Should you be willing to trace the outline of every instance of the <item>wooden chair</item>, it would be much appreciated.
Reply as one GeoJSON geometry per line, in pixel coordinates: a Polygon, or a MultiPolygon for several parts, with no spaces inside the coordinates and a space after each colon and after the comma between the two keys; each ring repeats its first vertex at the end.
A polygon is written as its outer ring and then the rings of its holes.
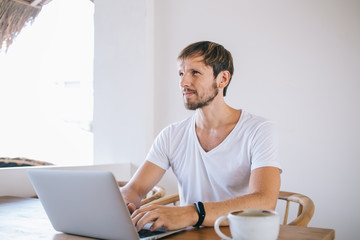
{"type": "MultiPolygon", "coordinates": [[[[307,226],[311,219],[314,213],[315,206],[312,200],[308,197],[304,195],[290,192],[280,191],[278,199],[286,201],[286,208],[285,210],[283,224],[298,226],[307,226]],[[290,202],[297,203],[298,205],[298,211],[297,216],[294,220],[287,224],[288,220],[290,202]]],[[[176,205],[179,200],[179,194],[173,194],[153,201],[147,204],[154,204],[165,205],[172,204],[176,205]]]]}
{"type": "MultiPolygon", "coordinates": [[[[153,188],[141,202],[141,205],[144,205],[157,200],[165,196],[165,191],[163,187],[158,186],[154,186],[153,188]]],[[[127,182],[122,181],[118,181],[118,186],[121,187],[125,186],[127,182]]]]}
{"type": "Polygon", "coordinates": [[[312,200],[308,197],[304,195],[296,193],[290,192],[281,191],[280,190],[278,199],[286,201],[286,207],[284,217],[283,224],[298,226],[307,226],[311,219],[314,213],[315,207],[315,206],[312,200]],[[293,202],[298,204],[298,209],[297,216],[294,220],[287,224],[289,211],[290,202],[293,202]]]}

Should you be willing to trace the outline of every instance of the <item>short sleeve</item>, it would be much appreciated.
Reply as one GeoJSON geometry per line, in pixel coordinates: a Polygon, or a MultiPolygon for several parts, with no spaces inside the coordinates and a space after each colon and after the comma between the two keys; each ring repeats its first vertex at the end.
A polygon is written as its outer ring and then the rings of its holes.
{"type": "Polygon", "coordinates": [[[251,170],[262,167],[275,167],[279,168],[280,172],[282,172],[282,170],[279,158],[278,143],[278,137],[275,125],[272,122],[266,121],[259,126],[256,130],[253,136],[251,143],[251,170]]]}
{"type": "Polygon", "coordinates": [[[146,160],[166,170],[170,167],[169,156],[169,140],[168,142],[169,136],[169,126],[161,131],[154,141],[147,155],[146,160]]]}

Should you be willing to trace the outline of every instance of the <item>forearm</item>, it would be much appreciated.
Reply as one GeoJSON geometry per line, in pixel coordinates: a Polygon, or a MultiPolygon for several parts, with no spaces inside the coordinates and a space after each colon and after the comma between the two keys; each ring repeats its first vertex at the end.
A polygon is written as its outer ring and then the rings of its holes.
{"type": "Polygon", "coordinates": [[[158,182],[165,172],[165,170],[152,163],[145,161],[141,167],[137,170],[135,174],[129,182],[129,183],[122,188],[121,192],[126,203],[132,203],[136,205],[136,208],[139,208],[141,204],[141,201],[146,195],[153,187],[158,182]]]}
{"type": "Polygon", "coordinates": [[[212,226],[217,218],[221,216],[226,215],[231,211],[243,209],[248,209],[253,208],[274,210],[276,206],[278,196],[280,187],[280,174],[278,169],[273,167],[264,167],[253,170],[250,179],[249,190],[249,194],[244,195],[240,196],[220,202],[212,202],[204,203],[206,215],[203,225],[206,226],[212,226]]]}
{"type": "MultiPolygon", "coordinates": [[[[169,230],[172,230],[195,225],[199,219],[196,206],[192,204],[191,205],[176,207],[172,206],[150,205],[136,210],[132,216],[133,221],[139,231],[147,222],[153,222],[152,230],[162,226],[169,230]]],[[[220,202],[204,202],[204,204],[206,215],[202,226],[213,226],[217,218],[221,216],[226,215],[231,211],[239,209],[252,208],[272,209],[270,202],[266,196],[264,200],[262,200],[263,196],[260,194],[250,194],[220,202]]]]}
{"type": "Polygon", "coordinates": [[[202,225],[205,226],[213,226],[217,218],[221,216],[226,215],[230,212],[235,210],[256,208],[257,209],[265,209],[274,210],[276,206],[277,196],[275,197],[268,194],[262,193],[252,193],[227,200],[219,202],[210,202],[204,203],[205,210],[206,212],[206,216],[202,225]]]}

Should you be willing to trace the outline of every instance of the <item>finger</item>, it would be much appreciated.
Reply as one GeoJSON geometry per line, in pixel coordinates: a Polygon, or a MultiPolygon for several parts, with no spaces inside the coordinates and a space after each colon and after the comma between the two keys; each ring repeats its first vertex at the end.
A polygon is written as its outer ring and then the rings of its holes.
{"type": "Polygon", "coordinates": [[[148,212],[147,212],[137,221],[136,225],[137,231],[139,231],[143,228],[145,224],[153,222],[155,222],[158,218],[159,217],[157,213],[150,211],[148,212]]]}
{"type": "Polygon", "coordinates": [[[133,218],[137,215],[143,212],[146,212],[151,211],[157,209],[159,209],[164,206],[156,205],[148,205],[150,206],[140,207],[140,208],[135,210],[132,214],[131,217],[133,218]]]}
{"type": "Polygon", "coordinates": [[[166,230],[168,230],[162,217],[158,217],[156,221],[154,221],[150,228],[150,231],[153,231],[161,227],[162,227],[166,230]]]}
{"type": "Polygon", "coordinates": [[[135,214],[137,212],[135,211],[131,216],[133,224],[136,226],[137,226],[138,222],[146,213],[147,212],[142,212],[135,214]]]}
{"type": "Polygon", "coordinates": [[[131,203],[128,203],[127,206],[129,210],[130,214],[132,214],[136,209],[136,208],[135,204],[131,203]]]}
{"type": "Polygon", "coordinates": [[[144,211],[148,211],[159,208],[164,207],[161,205],[156,205],[152,204],[152,205],[141,206],[139,209],[144,211]]]}
{"type": "Polygon", "coordinates": [[[142,215],[146,213],[148,211],[144,211],[140,209],[136,209],[131,215],[132,220],[133,219],[137,217],[138,215],[142,215]]]}

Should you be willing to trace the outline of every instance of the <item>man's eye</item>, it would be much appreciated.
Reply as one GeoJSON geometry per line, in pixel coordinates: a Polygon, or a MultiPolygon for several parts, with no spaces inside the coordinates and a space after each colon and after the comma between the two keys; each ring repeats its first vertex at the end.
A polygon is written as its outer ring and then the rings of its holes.
{"type": "Polygon", "coordinates": [[[179,76],[182,77],[183,75],[183,73],[181,72],[179,72],[179,76]]]}
{"type": "Polygon", "coordinates": [[[201,73],[197,71],[193,71],[193,75],[196,75],[201,73]]]}

